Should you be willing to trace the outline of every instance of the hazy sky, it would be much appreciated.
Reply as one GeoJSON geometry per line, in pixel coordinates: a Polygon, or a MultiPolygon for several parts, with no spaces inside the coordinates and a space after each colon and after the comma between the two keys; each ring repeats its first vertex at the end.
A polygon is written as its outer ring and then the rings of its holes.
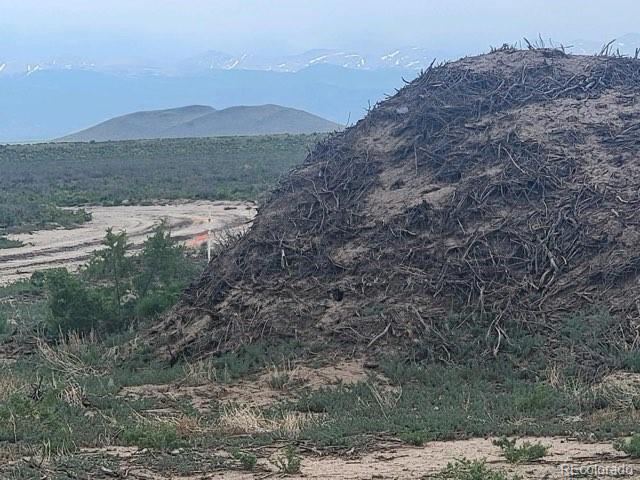
{"type": "Polygon", "coordinates": [[[564,42],[580,38],[601,41],[639,30],[640,0],[612,0],[605,2],[586,0],[486,0],[241,0],[0,0],[0,57],[47,56],[97,56],[154,58],[187,56],[211,49],[237,53],[245,51],[298,53],[311,48],[328,47],[374,50],[411,45],[464,52],[485,50],[489,46],[538,35],[564,42]]]}

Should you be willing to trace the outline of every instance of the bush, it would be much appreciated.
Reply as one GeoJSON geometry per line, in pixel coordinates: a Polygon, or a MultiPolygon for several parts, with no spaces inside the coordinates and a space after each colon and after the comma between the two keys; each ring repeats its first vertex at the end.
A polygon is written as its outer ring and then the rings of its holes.
{"type": "Polygon", "coordinates": [[[176,426],[169,423],[158,423],[144,422],[140,424],[131,426],[122,431],[121,436],[122,441],[127,445],[133,445],[143,448],[166,449],[172,449],[186,446],[187,443],[179,434],[176,426]]]}
{"type": "Polygon", "coordinates": [[[412,432],[407,432],[399,434],[399,438],[406,443],[415,446],[420,447],[424,445],[428,440],[428,436],[426,433],[419,431],[410,431],[412,432]]]}
{"type": "Polygon", "coordinates": [[[3,312],[0,312],[0,335],[5,335],[8,331],[8,320],[6,316],[3,312]]]}
{"type": "Polygon", "coordinates": [[[524,463],[537,460],[547,455],[550,447],[537,443],[533,444],[525,441],[520,446],[516,446],[516,440],[510,440],[505,437],[493,442],[496,446],[500,447],[504,456],[509,463],[524,463]]]}
{"type": "Polygon", "coordinates": [[[75,331],[87,333],[92,330],[102,330],[107,329],[112,330],[116,323],[117,315],[112,305],[101,292],[90,288],[77,277],[71,274],[65,268],[48,272],[45,281],[48,294],[48,302],[49,314],[47,320],[49,328],[54,334],[75,331]]]}
{"type": "Polygon", "coordinates": [[[640,352],[636,351],[628,352],[623,358],[623,367],[624,369],[634,373],[640,373],[640,352]]]}
{"type": "Polygon", "coordinates": [[[630,438],[626,440],[619,440],[614,443],[614,448],[619,451],[621,451],[635,458],[640,458],[640,434],[635,434],[630,438]]]}
{"type": "Polygon", "coordinates": [[[300,473],[301,469],[301,459],[297,456],[293,447],[290,446],[286,448],[284,456],[276,458],[272,463],[275,465],[282,474],[295,474],[300,473]]]}
{"type": "Polygon", "coordinates": [[[150,318],[158,315],[164,312],[169,308],[177,301],[180,292],[160,291],[152,292],[146,296],[139,299],[136,304],[135,308],[135,312],[138,318],[150,318]]]}
{"type": "Polygon", "coordinates": [[[24,246],[23,242],[15,240],[11,240],[3,236],[0,236],[0,249],[5,249],[18,248],[24,246]]]}
{"type": "Polygon", "coordinates": [[[449,464],[446,468],[434,478],[446,480],[520,480],[520,477],[510,477],[504,472],[490,469],[486,464],[486,460],[475,460],[471,461],[466,459],[461,459],[449,464]]]}
{"type": "Polygon", "coordinates": [[[239,461],[241,465],[243,470],[254,470],[257,464],[257,458],[255,455],[238,450],[235,450],[232,454],[233,458],[239,461]]]}
{"type": "Polygon", "coordinates": [[[199,264],[188,257],[184,248],[180,246],[171,238],[168,228],[163,222],[156,228],[154,233],[145,243],[141,252],[136,255],[128,255],[129,246],[125,232],[118,233],[108,230],[103,243],[105,248],[95,253],[91,261],[79,275],[72,275],[65,270],[53,271],[44,276],[49,300],[49,326],[53,333],[74,331],[85,332],[92,330],[103,332],[113,332],[121,330],[138,321],[154,317],[164,312],[176,302],[181,292],[197,274],[199,264]]]}

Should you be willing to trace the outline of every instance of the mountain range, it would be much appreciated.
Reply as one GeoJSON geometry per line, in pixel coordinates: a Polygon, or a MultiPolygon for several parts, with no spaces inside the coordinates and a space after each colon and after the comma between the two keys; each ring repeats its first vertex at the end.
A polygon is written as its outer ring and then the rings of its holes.
{"type": "Polygon", "coordinates": [[[238,135],[292,134],[328,132],[342,128],[341,125],[300,110],[274,105],[248,106],[240,106],[217,110],[209,106],[194,105],[180,108],[137,112],[117,117],[76,133],[61,138],[56,141],[73,142],[169,138],[204,137],[238,135]]]}
{"type": "MultiPolygon", "coordinates": [[[[91,59],[60,55],[53,58],[12,59],[0,57],[0,75],[30,75],[41,70],[81,70],[110,73],[173,75],[189,75],[214,70],[252,70],[294,73],[315,65],[330,65],[359,70],[398,69],[419,71],[428,67],[434,59],[445,60],[456,58],[465,54],[480,53],[451,48],[428,48],[413,46],[404,46],[377,52],[366,52],[344,49],[314,49],[298,54],[269,55],[250,52],[231,53],[215,50],[210,50],[182,60],[144,60],[123,58],[119,60],[95,58],[91,59]]],[[[563,44],[571,54],[597,54],[605,43],[612,40],[613,50],[625,55],[635,55],[635,49],[640,47],[640,33],[628,33],[613,39],[603,39],[598,41],[579,39],[568,42],[554,42],[558,45],[563,44]]]]}
{"type": "Polygon", "coordinates": [[[23,60],[19,61],[0,58],[0,75],[18,74],[29,75],[42,70],[84,70],[101,72],[138,74],[143,73],[153,73],[163,75],[182,75],[200,73],[211,70],[252,70],[294,73],[314,65],[331,65],[360,70],[372,70],[388,68],[408,69],[418,71],[427,67],[434,58],[447,58],[455,53],[447,50],[430,49],[417,47],[403,47],[377,53],[366,53],[348,50],[328,49],[316,49],[293,55],[261,55],[249,52],[233,54],[215,50],[210,50],[198,55],[177,61],[147,61],[124,59],[119,61],[109,60],[90,60],[72,57],[68,58],[61,56],[56,58],[23,60]]]}
{"type": "MultiPolygon", "coordinates": [[[[295,55],[277,55],[267,56],[249,53],[235,55],[217,51],[210,51],[184,60],[150,63],[130,60],[115,61],[75,58],[63,58],[16,61],[0,55],[0,142],[47,141],[132,112],[167,109],[180,105],[213,105],[221,109],[241,105],[278,104],[305,111],[339,124],[353,123],[362,117],[370,107],[404,85],[403,80],[412,80],[435,59],[442,62],[473,52],[407,47],[371,54],[347,50],[317,49],[295,55]]],[[[640,34],[628,34],[619,37],[611,46],[611,51],[632,56],[640,45],[640,34]]],[[[600,51],[604,42],[580,40],[564,44],[570,53],[591,54],[600,51]]]]}

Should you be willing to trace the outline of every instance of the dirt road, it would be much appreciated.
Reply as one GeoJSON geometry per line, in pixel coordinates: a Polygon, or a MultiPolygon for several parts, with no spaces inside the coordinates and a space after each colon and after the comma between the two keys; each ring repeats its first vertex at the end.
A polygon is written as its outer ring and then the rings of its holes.
{"type": "Polygon", "coordinates": [[[206,239],[206,234],[209,228],[216,232],[242,227],[254,217],[256,212],[254,204],[241,202],[202,202],[177,203],[166,205],[142,206],[93,207],[85,208],[92,213],[93,219],[79,228],[37,231],[31,233],[9,236],[9,238],[22,241],[26,246],[20,248],[0,250],[0,285],[30,276],[35,271],[62,266],[73,269],[84,263],[96,249],[100,248],[106,229],[113,226],[114,231],[126,231],[130,241],[134,246],[140,246],[159,222],[164,218],[171,227],[173,236],[193,246],[206,239]]]}

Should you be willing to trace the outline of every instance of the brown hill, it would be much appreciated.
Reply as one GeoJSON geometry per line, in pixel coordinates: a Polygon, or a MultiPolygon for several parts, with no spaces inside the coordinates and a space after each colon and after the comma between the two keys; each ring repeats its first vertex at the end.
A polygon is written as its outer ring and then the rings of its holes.
{"type": "Polygon", "coordinates": [[[149,335],[150,340],[169,356],[213,353],[262,339],[292,338],[336,343],[352,350],[396,349],[425,358],[453,360],[513,350],[513,338],[530,339],[531,348],[568,349],[586,364],[597,365],[602,360],[590,345],[561,343],[565,329],[581,313],[603,309],[596,326],[586,319],[580,328],[593,329],[594,341],[618,352],[634,347],[640,318],[640,213],[640,61],[613,57],[569,56],[558,50],[517,51],[507,48],[432,68],[378,106],[358,124],[320,144],[301,167],[290,173],[264,204],[250,231],[219,254],[171,313],[149,335]]]}

